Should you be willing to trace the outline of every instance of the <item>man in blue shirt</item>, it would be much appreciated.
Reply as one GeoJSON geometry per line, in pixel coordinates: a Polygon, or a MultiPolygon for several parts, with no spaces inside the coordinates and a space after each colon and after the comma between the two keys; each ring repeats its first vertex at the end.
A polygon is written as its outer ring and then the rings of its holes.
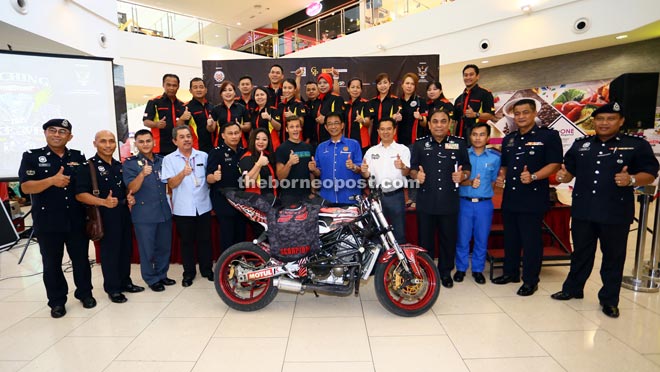
{"type": "Polygon", "coordinates": [[[487,246],[493,215],[493,208],[492,198],[494,193],[492,185],[496,180],[500,164],[500,156],[498,152],[486,148],[490,134],[490,126],[485,123],[477,123],[472,129],[470,136],[472,146],[468,150],[472,171],[472,177],[460,183],[461,186],[459,190],[460,202],[458,225],[458,237],[456,249],[456,271],[453,278],[455,282],[462,282],[469,265],[469,257],[470,240],[474,237],[474,242],[472,258],[472,275],[475,281],[480,284],[485,284],[485,278],[482,273],[485,265],[487,246]]]}
{"type": "Polygon", "coordinates": [[[180,239],[182,259],[184,268],[182,284],[185,288],[191,285],[196,274],[194,246],[197,242],[199,267],[201,275],[213,282],[211,236],[211,203],[209,189],[206,178],[207,153],[193,149],[192,134],[188,126],[183,125],[173,128],[172,138],[178,150],[164,157],[162,169],[161,180],[173,190],[173,213],[180,239]]]}
{"type": "Polygon", "coordinates": [[[131,211],[131,216],[139,249],[141,273],[144,280],[153,291],[159,292],[164,290],[166,285],[172,285],[177,282],[167,277],[171,252],[172,224],[172,214],[168,199],[166,187],[160,180],[160,175],[162,171],[163,156],[153,153],[154,143],[152,133],[145,128],[136,132],[134,138],[139,153],[135,156],[127,158],[123,166],[123,175],[124,183],[128,185],[128,190],[133,192],[136,202],[131,211]]]}
{"type": "Polygon", "coordinates": [[[318,145],[315,155],[309,163],[309,170],[321,181],[320,196],[326,200],[336,205],[351,205],[356,203],[351,198],[360,193],[360,187],[362,155],[360,144],[355,140],[344,137],[344,122],[340,113],[332,112],[325,117],[325,127],[332,138],[318,145]]]}

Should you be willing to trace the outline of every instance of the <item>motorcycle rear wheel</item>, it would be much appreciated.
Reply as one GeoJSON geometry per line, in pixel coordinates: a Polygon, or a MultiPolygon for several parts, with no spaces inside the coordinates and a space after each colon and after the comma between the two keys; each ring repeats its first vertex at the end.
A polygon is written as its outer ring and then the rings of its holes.
{"type": "Polygon", "coordinates": [[[438,281],[439,273],[437,268],[431,257],[427,254],[422,252],[416,256],[419,264],[422,276],[417,278],[423,281],[417,284],[413,284],[396,289],[398,284],[402,279],[401,273],[403,269],[399,266],[399,260],[397,256],[393,256],[388,262],[377,264],[374,276],[375,282],[374,284],[377,297],[382,306],[391,312],[397,315],[407,317],[412,317],[420,315],[429,310],[435,303],[439,294],[440,288],[438,281]]]}
{"type": "Polygon", "coordinates": [[[261,279],[245,283],[239,283],[237,279],[235,267],[238,265],[235,261],[240,261],[259,268],[262,268],[269,260],[269,255],[259,247],[250,242],[243,242],[234,245],[229,248],[221,255],[216,263],[214,270],[215,280],[215,288],[220,298],[231,308],[241,311],[255,311],[263,308],[273,301],[278,292],[278,288],[273,285],[272,278],[261,279]]]}

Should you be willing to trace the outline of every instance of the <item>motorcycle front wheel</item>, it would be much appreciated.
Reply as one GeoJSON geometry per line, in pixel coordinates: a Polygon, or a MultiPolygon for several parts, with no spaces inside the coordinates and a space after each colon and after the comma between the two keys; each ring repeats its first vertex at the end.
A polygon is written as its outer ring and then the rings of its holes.
{"type": "Polygon", "coordinates": [[[382,306],[392,313],[400,316],[411,317],[421,315],[430,309],[436,301],[439,294],[440,288],[438,282],[439,274],[438,270],[431,257],[427,254],[422,252],[416,256],[420,267],[421,276],[416,278],[420,282],[404,285],[403,269],[397,256],[393,256],[387,263],[377,263],[374,277],[375,281],[375,289],[377,297],[382,306]]]}
{"type": "Polygon", "coordinates": [[[237,267],[250,268],[255,270],[263,268],[269,260],[268,254],[259,247],[250,242],[243,242],[234,245],[229,248],[221,255],[216,263],[214,270],[216,291],[220,297],[229,307],[241,311],[254,311],[263,308],[273,301],[279,290],[273,285],[272,278],[261,279],[242,283],[237,280],[237,267]]]}

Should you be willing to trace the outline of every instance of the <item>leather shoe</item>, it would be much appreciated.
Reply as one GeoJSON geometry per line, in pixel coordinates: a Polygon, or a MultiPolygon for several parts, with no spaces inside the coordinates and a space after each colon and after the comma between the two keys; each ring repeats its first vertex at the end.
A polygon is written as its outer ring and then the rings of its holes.
{"type": "Polygon", "coordinates": [[[50,313],[52,318],[59,318],[63,317],[66,313],[66,309],[65,309],[64,305],[57,305],[52,307],[50,313]]]}
{"type": "Polygon", "coordinates": [[[163,283],[159,281],[149,286],[150,289],[155,292],[161,292],[165,290],[165,287],[163,283]]]}
{"type": "Polygon", "coordinates": [[[82,304],[84,308],[89,309],[94,308],[97,304],[97,303],[94,297],[92,295],[81,300],[82,304]]]}
{"type": "Polygon", "coordinates": [[[476,272],[478,273],[472,273],[472,275],[476,283],[481,284],[485,284],[486,282],[486,280],[484,276],[481,272],[476,272]]]}
{"type": "Polygon", "coordinates": [[[446,276],[441,278],[441,285],[447,288],[452,288],[453,286],[453,281],[451,277],[450,276],[446,276]]]}
{"type": "Polygon", "coordinates": [[[122,293],[118,292],[119,293],[112,293],[108,295],[110,299],[113,303],[123,303],[127,302],[127,298],[122,293]]]}
{"type": "Polygon", "coordinates": [[[214,274],[212,273],[208,273],[210,274],[202,275],[210,281],[213,282],[214,280],[214,274]]]}
{"type": "Polygon", "coordinates": [[[492,279],[492,283],[494,284],[501,285],[511,283],[519,283],[521,278],[517,278],[512,276],[507,275],[503,275],[492,279]]]}
{"type": "Polygon", "coordinates": [[[533,295],[538,288],[539,287],[535,284],[536,285],[532,285],[525,283],[519,288],[518,292],[517,290],[517,295],[522,296],[529,296],[533,295]]]}
{"type": "Polygon", "coordinates": [[[145,290],[145,288],[140,286],[135,285],[131,283],[123,288],[123,290],[124,292],[135,293],[141,292],[145,290]]]}
{"type": "Polygon", "coordinates": [[[182,286],[184,287],[188,287],[192,285],[193,281],[193,279],[191,278],[183,278],[182,282],[182,286]]]}
{"type": "Polygon", "coordinates": [[[166,277],[160,281],[163,285],[168,286],[175,285],[176,283],[176,281],[172,279],[166,277]]]}
{"type": "Polygon", "coordinates": [[[602,305],[602,312],[607,316],[613,318],[618,318],[620,314],[619,310],[617,306],[606,305],[602,305]]]}
{"type": "Polygon", "coordinates": [[[557,300],[564,301],[569,300],[574,298],[578,299],[582,299],[584,297],[583,293],[576,294],[572,294],[568,292],[565,292],[562,290],[551,295],[551,298],[557,300]]]}
{"type": "Polygon", "coordinates": [[[453,276],[453,280],[456,282],[463,282],[465,276],[465,272],[463,271],[456,271],[454,275],[453,276]]]}

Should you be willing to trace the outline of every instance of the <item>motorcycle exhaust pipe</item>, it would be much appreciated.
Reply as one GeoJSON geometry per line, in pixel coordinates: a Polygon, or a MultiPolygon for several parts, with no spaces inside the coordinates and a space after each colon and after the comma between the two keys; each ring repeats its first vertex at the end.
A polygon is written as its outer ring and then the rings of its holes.
{"type": "Polygon", "coordinates": [[[285,291],[300,293],[304,293],[304,289],[302,284],[298,281],[294,280],[284,277],[277,277],[273,279],[273,285],[279,289],[285,291]]]}
{"type": "Polygon", "coordinates": [[[273,278],[273,285],[280,290],[302,294],[306,291],[314,291],[328,295],[343,296],[348,296],[354,292],[354,283],[352,283],[347,287],[343,286],[325,285],[313,285],[315,284],[303,285],[298,281],[283,277],[273,278]]]}

